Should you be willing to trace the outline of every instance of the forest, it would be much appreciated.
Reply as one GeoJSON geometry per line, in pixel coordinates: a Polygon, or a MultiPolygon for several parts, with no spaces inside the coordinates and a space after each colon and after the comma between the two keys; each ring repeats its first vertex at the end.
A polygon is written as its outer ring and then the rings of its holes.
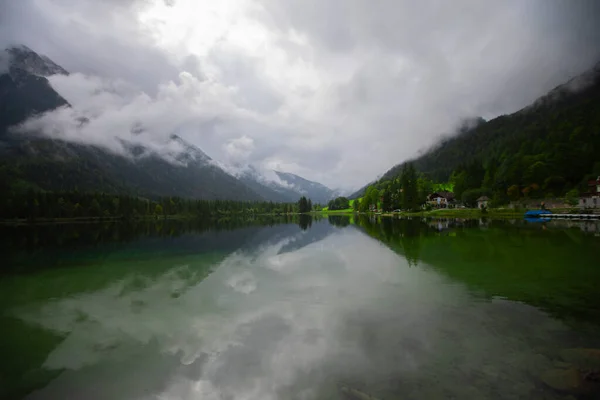
{"type": "MultiPolygon", "coordinates": [[[[434,184],[452,186],[456,199],[468,205],[482,195],[490,196],[493,205],[500,205],[526,198],[541,198],[564,197],[572,199],[587,191],[587,181],[600,175],[600,65],[585,76],[587,86],[575,92],[571,88],[570,82],[556,88],[530,106],[510,115],[503,115],[488,121],[477,119],[467,122],[453,135],[447,137],[423,155],[409,161],[417,171],[418,191],[434,184]]],[[[392,168],[371,186],[385,196],[391,197],[395,207],[399,202],[392,199],[402,187],[401,182],[406,162],[392,168]]],[[[349,197],[355,198],[367,193],[366,188],[349,197]]]]}
{"type": "Polygon", "coordinates": [[[165,197],[154,200],[139,197],[101,193],[81,193],[76,191],[62,192],[47,192],[30,190],[26,192],[15,193],[10,197],[5,196],[0,199],[0,219],[8,220],[15,219],[25,219],[31,221],[41,219],[100,218],[114,218],[131,219],[152,217],[153,218],[164,218],[172,216],[203,217],[216,217],[232,215],[276,214],[306,213],[312,209],[312,201],[303,196],[297,203],[254,202],[248,201],[220,200],[196,200],[177,197],[165,197]]]}
{"type": "Polygon", "coordinates": [[[366,190],[362,198],[356,199],[353,203],[353,210],[359,212],[364,212],[373,211],[379,208],[386,211],[391,211],[396,209],[400,209],[406,211],[414,211],[419,209],[429,193],[433,190],[434,186],[432,182],[426,178],[423,174],[418,174],[412,163],[405,163],[399,176],[389,180],[381,180],[377,184],[369,186],[366,190]]]}
{"type": "Polygon", "coordinates": [[[337,210],[344,210],[350,208],[350,202],[348,198],[344,197],[338,197],[329,201],[327,206],[329,211],[330,210],[332,211],[337,210]]]}

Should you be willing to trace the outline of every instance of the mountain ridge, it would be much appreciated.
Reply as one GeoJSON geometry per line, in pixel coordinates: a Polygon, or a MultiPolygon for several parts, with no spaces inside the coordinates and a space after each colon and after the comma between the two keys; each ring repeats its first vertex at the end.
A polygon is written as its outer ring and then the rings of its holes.
{"type": "MultiPolygon", "coordinates": [[[[134,141],[118,139],[124,154],[113,153],[103,148],[54,139],[30,132],[24,134],[9,132],[9,127],[14,126],[35,115],[70,105],[50,84],[47,77],[57,74],[68,75],[67,71],[47,57],[36,53],[24,45],[4,50],[10,61],[8,71],[0,75],[0,119],[0,173],[5,180],[16,184],[17,188],[27,188],[37,190],[71,190],[104,191],[110,193],[128,193],[150,197],[173,196],[196,198],[289,202],[297,201],[300,194],[281,185],[244,181],[230,174],[198,147],[189,143],[176,134],[171,134],[160,153],[134,141]]],[[[144,130],[139,127],[132,127],[132,133],[143,136],[144,130]]]]}
{"type": "MultiPolygon", "coordinates": [[[[435,182],[447,182],[452,173],[470,163],[476,163],[485,168],[491,167],[495,175],[495,190],[505,193],[510,185],[521,187],[535,184],[550,194],[563,193],[567,190],[578,186],[585,176],[600,168],[600,159],[597,155],[600,151],[600,62],[592,68],[554,88],[530,104],[511,114],[502,115],[484,122],[480,121],[467,129],[459,129],[451,136],[443,139],[423,154],[398,164],[386,171],[374,184],[391,180],[399,176],[404,165],[410,162],[420,172],[435,182]],[[550,182],[564,182],[559,184],[550,182]]],[[[351,194],[351,198],[361,197],[369,184],[351,194]]]]}

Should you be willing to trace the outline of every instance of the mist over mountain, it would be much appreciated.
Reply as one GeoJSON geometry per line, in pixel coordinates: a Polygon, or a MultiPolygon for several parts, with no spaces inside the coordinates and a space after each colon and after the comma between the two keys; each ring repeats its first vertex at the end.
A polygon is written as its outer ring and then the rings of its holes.
{"type": "Polygon", "coordinates": [[[42,57],[25,46],[7,48],[1,58],[6,62],[6,68],[0,75],[0,137],[5,136],[8,127],[24,121],[27,118],[33,115],[68,105],[67,101],[52,88],[47,78],[52,75],[59,74],[68,75],[66,71],[46,57],[42,57]]]}
{"type": "MultiPolygon", "coordinates": [[[[220,163],[215,161],[199,148],[175,134],[171,134],[158,146],[148,147],[138,138],[144,135],[146,130],[141,124],[133,126],[126,140],[123,135],[114,137],[114,146],[104,147],[60,138],[60,132],[51,138],[32,121],[44,122],[44,113],[62,108],[71,108],[70,104],[53,88],[47,78],[54,75],[68,75],[67,71],[45,56],[41,56],[25,46],[8,48],[5,52],[9,61],[7,70],[0,76],[0,99],[3,106],[0,111],[2,133],[0,145],[1,162],[4,176],[11,175],[11,185],[23,188],[68,191],[77,190],[135,194],[152,197],[167,196],[214,199],[261,200],[280,202],[295,202],[301,195],[305,195],[314,188],[319,188],[319,199],[325,201],[328,189],[323,186],[296,176],[294,182],[289,183],[273,172],[278,182],[269,181],[256,170],[239,178],[225,171],[220,163]]],[[[81,114],[73,123],[84,126],[90,122],[85,114],[81,114]]]]}
{"type": "Polygon", "coordinates": [[[481,116],[487,121],[519,110],[557,86],[591,67],[600,57],[600,3],[593,0],[570,1],[546,0],[492,2],[460,0],[448,4],[437,1],[384,0],[376,7],[365,1],[301,2],[286,0],[205,2],[189,0],[131,0],[100,2],[93,0],[24,0],[4,2],[0,16],[0,47],[21,42],[69,71],[69,75],[52,75],[48,81],[73,108],[58,108],[30,126],[53,138],[103,147],[119,152],[122,146],[115,138],[129,140],[140,132],[133,142],[158,151],[173,133],[203,150],[215,160],[292,173],[333,188],[356,189],[399,162],[414,158],[420,150],[430,148],[465,119],[481,116]],[[85,124],[77,124],[77,118],[88,118],[85,124]]]}
{"type": "MultiPolygon", "coordinates": [[[[600,62],[594,67],[558,86],[517,112],[486,121],[480,118],[466,121],[457,128],[454,134],[445,136],[434,146],[421,155],[409,160],[419,172],[435,182],[447,182],[453,173],[466,169],[478,169],[481,176],[475,179],[481,183],[486,172],[488,181],[486,190],[504,194],[511,185],[522,188],[535,187],[539,195],[564,195],[566,191],[574,188],[584,193],[587,189],[587,179],[600,173],[600,160],[598,156],[600,149],[600,62]]],[[[364,187],[352,194],[352,198],[360,197],[369,185],[392,181],[399,177],[406,163],[401,163],[386,171],[379,180],[364,187]]]]}

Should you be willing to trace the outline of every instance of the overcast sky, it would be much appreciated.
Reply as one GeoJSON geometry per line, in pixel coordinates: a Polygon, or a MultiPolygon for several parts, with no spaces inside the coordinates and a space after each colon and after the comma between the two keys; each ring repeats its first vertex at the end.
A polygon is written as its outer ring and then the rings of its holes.
{"type": "Polygon", "coordinates": [[[115,145],[114,137],[133,138],[158,147],[173,132],[202,148],[208,155],[226,164],[253,164],[295,173],[335,188],[356,189],[398,163],[419,154],[465,117],[482,116],[487,119],[520,109],[550,89],[593,65],[600,57],[600,1],[507,0],[503,1],[457,0],[402,1],[398,0],[50,0],[0,0],[0,46],[21,43],[49,57],[74,74],[51,79],[53,86],[74,106],[74,110],[61,110],[48,117],[48,121],[61,128],[61,136],[71,139],[110,146],[115,145]],[[92,117],[85,129],[71,122],[75,112],[92,117]],[[143,126],[142,134],[132,135],[133,126],[143,126]]]}

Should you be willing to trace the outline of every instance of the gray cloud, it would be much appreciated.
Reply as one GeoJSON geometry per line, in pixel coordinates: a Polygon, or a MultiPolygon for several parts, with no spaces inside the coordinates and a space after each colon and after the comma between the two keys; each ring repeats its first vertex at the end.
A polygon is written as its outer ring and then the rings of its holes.
{"type": "Polygon", "coordinates": [[[79,0],[35,1],[31,0],[13,1],[7,0],[3,6],[4,11],[0,16],[0,45],[24,44],[48,56],[67,70],[116,79],[123,79],[139,85],[148,91],[153,91],[158,83],[170,79],[176,78],[179,71],[166,54],[154,44],[153,39],[137,20],[137,12],[144,7],[144,0],[115,0],[98,2],[90,0],[79,0]]]}
{"type": "Polygon", "coordinates": [[[0,51],[0,74],[3,74],[9,71],[10,62],[10,58],[8,53],[4,51],[0,51]]]}
{"type": "Polygon", "coordinates": [[[600,58],[600,3],[593,1],[521,1],[489,2],[473,1],[441,2],[334,0],[248,0],[210,5],[188,0],[158,1],[25,0],[18,2],[4,2],[0,16],[2,44],[22,43],[44,54],[76,74],[68,78],[52,78],[53,86],[74,105],[74,110],[62,110],[30,123],[55,127],[52,132],[68,139],[115,147],[113,137],[131,137],[131,127],[141,124],[148,130],[135,138],[158,148],[173,131],[197,145],[217,160],[251,163],[296,173],[334,187],[359,187],[393,165],[411,157],[453,129],[462,118],[476,116],[488,118],[518,110],[557,85],[584,71],[600,58]],[[91,123],[84,128],[72,126],[71,118],[81,114],[92,115],[91,123]]]}

